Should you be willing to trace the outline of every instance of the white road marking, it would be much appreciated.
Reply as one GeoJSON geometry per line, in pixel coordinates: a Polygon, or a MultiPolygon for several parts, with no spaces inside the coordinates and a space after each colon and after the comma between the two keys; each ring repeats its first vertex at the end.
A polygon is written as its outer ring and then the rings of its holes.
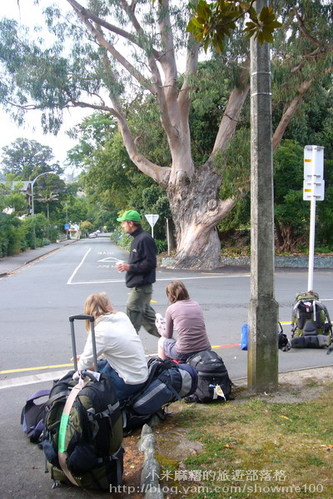
{"type": "Polygon", "coordinates": [[[0,389],[11,388],[23,386],[43,382],[47,382],[59,379],[65,375],[68,371],[57,371],[42,373],[26,376],[22,376],[8,379],[0,380],[0,389]]]}
{"type": "Polygon", "coordinates": [[[69,279],[67,283],[68,284],[72,284],[72,280],[80,268],[83,264],[86,258],[90,252],[91,250],[91,248],[89,248],[82,259],[78,266],[75,269],[69,279]]]}
{"type": "MultiPolygon", "coordinates": [[[[0,380],[0,390],[2,389],[19,387],[27,385],[39,383],[43,382],[47,382],[59,379],[68,373],[72,369],[68,368],[67,370],[50,371],[31,375],[12,378],[0,380]]],[[[156,357],[158,353],[153,353],[152,354],[148,354],[144,355],[148,358],[151,357],[156,357]]]]}
{"type": "Polygon", "coordinates": [[[98,260],[98,262],[107,262],[114,263],[123,261],[115,257],[109,256],[111,257],[108,257],[98,260]]]}

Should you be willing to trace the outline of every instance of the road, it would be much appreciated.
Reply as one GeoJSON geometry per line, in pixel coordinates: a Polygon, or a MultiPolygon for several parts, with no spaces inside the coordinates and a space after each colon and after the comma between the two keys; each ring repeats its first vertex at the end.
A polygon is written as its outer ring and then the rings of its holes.
{"type": "MultiPolygon", "coordinates": [[[[124,283],[124,275],[116,272],[115,263],[118,259],[127,259],[127,253],[113,244],[107,238],[101,238],[82,240],[23,268],[13,275],[0,281],[1,307],[2,352],[0,370],[0,387],[14,379],[41,373],[49,373],[50,379],[54,370],[67,369],[72,356],[68,316],[82,312],[85,299],[92,292],[107,291],[116,310],[125,310],[128,291],[124,283]]],[[[171,279],[180,279],[185,282],[192,298],[198,301],[203,308],[210,340],[224,359],[232,378],[246,377],[247,353],[239,349],[241,325],[247,321],[250,277],[248,269],[236,268],[223,268],[218,272],[177,271],[158,269],[153,298],[155,311],[164,314],[167,304],[165,286],[171,279]]],[[[285,322],[290,320],[292,304],[296,292],[307,289],[307,271],[285,270],[277,272],[275,277],[276,297],[280,307],[279,312],[280,321],[285,322]]],[[[329,357],[323,350],[293,350],[287,353],[279,352],[279,371],[333,364],[333,354],[329,357]]],[[[315,271],[314,278],[315,288],[333,316],[332,271],[315,271]]],[[[141,330],[140,334],[147,354],[156,354],[157,340],[141,330]]],[[[78,350],[82,349],[86,334],[81,322],[77,330],[78,350]]],[[[285,332],[290,335],[290,326],[284,325],[285,332]]]]}
{"type": "MultiPolygon", "coordinates": [[[[50,476],[44,473],[43,453],[23,436],[20,420],[21,410],[27,397],[39,389],[52,387],[51,381],[70,369],[71,343],[68,317],[73,314],[81,313],[86,296],[92,292],[107,291],[116,309],[124,310],[127,298],[127,290],[124,283],[124,275],[117,272],[114,266],[115,259],[126,259],[128,254],[105,239],[99,238],[93,240],[84,240],[65,247],[23,268],[14,274],[0,280],[1,310],[1,322],[0,397],[0,432],[3,452],[0,457],[0,494],[3,499],[32,497],[39,498],[88,498],[100,496],[88,491],[65,487],[52,490],[50,476]]],[[[192,297],[202,305],[211,342],[223,358],[233,381],[246,376],[247,353],[240,350],[240,330],[243,323],[247,321],[250,277],[247,269],[224,268],[217,272],[184,272],[159,269],[153,295],[155,310],[163,314],[167,305],[165,286],[172,279],[182,279],[186,284],[192,297]]],[[[289,321],[295,292],[306,289],[308,274],[302,270],[276,272],[276,298],[280,305],[280,321],[289,321]]],[[[332,365],[333,357],[320,350],[293,350],[287,353],[279,352],[279,370],[283,371],[311,367],[332,365]]],[[[316,271],[314,277],[315,287],[333,316],[332,271],[316,271]]],[[[156,354],[157,340],[141,330],[140,334],[147,354],[156,354]]],[[[83,346],[86,334],[81,323],[77,332],[79,349],[83,346]]],[[[285,332],[289,332],[289,326],[284,326],[285,332]]]]}

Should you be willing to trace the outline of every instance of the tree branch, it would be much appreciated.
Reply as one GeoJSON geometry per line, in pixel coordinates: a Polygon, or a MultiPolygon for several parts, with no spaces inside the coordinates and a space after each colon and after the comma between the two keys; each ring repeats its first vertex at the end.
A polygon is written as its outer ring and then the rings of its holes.
{"type": "Polygon", "coordinates": [[[178,102],[181,110],[181,114],[183,117],[183,126],[185,125],[184,121],[186,118],[187,124],[189,115],[191,102],[190,96],[191,84],[190,80],[192,76],[196,73],[198,64],[198,55],[200,44],[190,37],[190,42],[191,46],[188,46],[187,50],[186,59],[186,66],[183,83],[181,90],[178,97],[178,102]]]}
{"type": "Polygon", "coordinates": [[[168,181],[171,171],[170,167],[162,167],[151,162],[139,153],[138,153],[136,145],[131,133],[128,127],[126,119],[122,112],[119,109],[117,112],[117,119],[120,131],[122,135],[124,144],[128,153],[130,158],[140,171],[148,176],[154,180],[159,184],[165,186],[167,185],[168,181]]]}
{"type": "MultiPolygon", "coordinates": [[[[287,127],[301,102],[315,80],[316,76],[308,80],[302,82],[295,98],[290,102],[279,123],[273,135],[272,144],[274,150],[278,147],[281,141],[283,135],[287,127]]],[[[325,74],[331,74],[333,68],[331,66],[325,69],[325,74]]]]}
{"type": "Polygon", "coordinates": [[[318,47],[322,47],[322,45],[317,39],[312,36],[306,28],[304,22],[299,13],[296,7],[292,8],[294,10],[298,25],[304,37],[313,44],[318,47]]]}
{"type": "Polygon", "coordinates": [[[116,50],[114,46],[107,42],[102,32],[101,32],[94,27],[89,20],[89,16],[85,13],[85,9],[74,0],[67,0],[71,5],[78,16],[86,26],[88,30],[102,47],[114,57],[128,72],[132,76],[145,88],[149,90],[152,94],[156,94],[154,87],[152,87],[149,81],[124,57],[116,50]]]}
{"type": "Polygon", "coordinates": [[[244,81],[248,76],[248,69],[244,70],[242,75],[243,85],[238,88],[234,88],[230,94],[226,108],[219,127],[212,153],[209,159],[211,162],[218,151],[225,150],[228,146],[237,126],[239,117],[244,103],[249,91],[250,87],[249,83],[244,81]]]}
{"type": "MultiPolygon", "coordinates": [[[[152,82],[154,86],[161,114],[161,118],[162,124],[167,134],[172,135],[173,129],[168,116],[168,106],[166,102],[161,74],[157,65],[157,60],[160,61],[161,55],[158,51],[154,50],[152,46],[151,40],[148,47],[144,48],[148,62],[149,67],[152,75],[152,82]]],[[[137,33],[140,38],[146,38],[146,35],[135,15],[134,10],[125,0],[119,0],[123,8],[137,33]]]]}
{"type": "Polygon", "coordinates": [[[309,89],[313,83],[314,79],[310,79],[310,80],[302,82],[302,83],[299,89],[296,97],[290,102],[279,123],[273,135],[272,142],[273,152],[277,148],[281,141],[283,135],[287,127],[295,113],[305,94],[309,89]]]}
{"type": "Polygon", "coordinates": [[[97,16],[92,12],[88,9],[85,8],[81,5],[75,0],[67,0],[78,15],[79,11],[82,15],[99,25],[105,28],[109,31],[122,37],[123,38],[128,40],[137,45],[141,47],[139,40],[134,36],[119,27],[109,23],[103,19],[97,16]]]}

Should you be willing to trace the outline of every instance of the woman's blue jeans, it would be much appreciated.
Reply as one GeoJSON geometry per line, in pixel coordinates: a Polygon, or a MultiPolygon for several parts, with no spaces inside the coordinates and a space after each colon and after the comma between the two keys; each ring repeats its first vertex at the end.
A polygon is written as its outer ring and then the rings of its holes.
{"type": "Polygon", "coordinates": [[[146,383],[135,384],[135,385],[130,384],[126,384],[124,381],[105,359],[100,361],[99,360],[97,365],[98,369],[98,372],[105,374],[111,378],[118,398],[121,406],[124,406],[126,401],[132,396],[141,390],[146,383]]]}

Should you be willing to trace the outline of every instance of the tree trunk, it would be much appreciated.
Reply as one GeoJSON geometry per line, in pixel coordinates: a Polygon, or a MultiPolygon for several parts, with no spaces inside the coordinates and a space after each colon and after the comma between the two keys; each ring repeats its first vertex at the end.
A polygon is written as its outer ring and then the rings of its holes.
{"type": "Polygon", "coordinates": [[[196,168],[196,173],[191,179],[186,176],[179,177],[176,182],[170,182],[167,191],[173,219],[176,229],[177,253],[172,265],[168,265],[173,268],[196,269],[213,269],[219,266],[220,260],[220,243],[216,229],[216,223],[231,210],[235,203],[234,198],[221,203],[219,199],[219,189],[221,182],[221,178],[210,165],[208,164],[196,168]]]}

